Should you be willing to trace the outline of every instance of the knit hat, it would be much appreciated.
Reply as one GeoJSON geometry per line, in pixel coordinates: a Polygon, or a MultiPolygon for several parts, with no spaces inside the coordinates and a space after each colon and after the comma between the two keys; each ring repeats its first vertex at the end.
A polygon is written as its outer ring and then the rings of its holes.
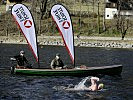
{"type": "Polygon", "coordinates": [[[24,54],[25,53],[22,49],[20,52],[20,54],[24,54]]]}
{"type": "Polygon", "coordinates": [[[58,54],[57,52],[56,56],[60,56],[59,52],[58,54]]]}

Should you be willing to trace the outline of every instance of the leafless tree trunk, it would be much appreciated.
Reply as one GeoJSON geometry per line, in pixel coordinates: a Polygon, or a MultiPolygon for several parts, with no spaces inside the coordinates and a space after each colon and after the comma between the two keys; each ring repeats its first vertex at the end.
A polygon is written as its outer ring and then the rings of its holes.
{"type": "Polygon", "coordinates": [[[98,0],[98,32],[100,35],[100,16],[99,7],[100,1],[98,0]]]}
{"type": "Polygon", "coordinates": [[[80,12],[78,13],[80,13],[78,21],[79,27],[79,34],[77,35],[78,39],[82,33],[81,32],[81,26],[82,28],[81,21],[81,14],[82,14],[81,10],[82,0],[79,0],[80,4],[80,12]]]}
{"type": "Polygon", "coordinates": [[[48,0],[41,0],[40,9],[41,17],[40,18],[42,19],[46,11],[47,4],[48,0]]]}
{"type": "Polygon", "coordinates": [[[129,19],[122,18],[121,27],[122,40],[124,40],[125,34],[126,36],[127,31],[131,26],[129,22],[129,19]]]}
{"type": "Polygon", "coordinates": [[[121,0],[118,0],[117,4],[118,8],[118,12],[117,21],[117,29],[119,32],[120,29],[120,27],[121,23],[120,25],[121,19],[121,14],[120,16],[121,8],[121,0]]]}
{"type": "MultiPolygon", "coordinates": [[[[7,24],[6,29],[6,35],[8,38],[9,28],[9,20],[10,19],[6,18],[6,26],[7,24]]],[[[7,16],[8,16],[8,15],[7,14],[7,16]]]]}
{"type": "Polygon", "coordinates": [[[118,33],[119,31],[122,35],[122,39],[123,41],[125,36],[127,32],[127,30],[128,30],[130,26],[129,19],[126,18],[128,17],[125,17],[120,14],[121,12],[121,4],[122,0],[118,0],[118,10],[117,23],[117,27],[118,33]]]}
{"type": "Polygon", "coordinates": [[[39,34],[41,34],[41,23],[44,15],[46,11],[46,7],[48,0],[41,0],[40,5],[40,12],[39,25],[39,34]]]}
{"type": "Polygon", "coordinates": [[[103,31],[106,31],[105,18],[105,9],[106,7],[105,0],[104,0],[104,4],[103,15],[103,31]]]}

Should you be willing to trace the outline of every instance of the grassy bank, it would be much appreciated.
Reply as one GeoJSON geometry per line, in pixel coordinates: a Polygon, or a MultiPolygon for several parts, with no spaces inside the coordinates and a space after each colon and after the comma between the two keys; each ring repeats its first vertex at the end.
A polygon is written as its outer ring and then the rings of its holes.
{"type": "MultiPolygon", "coordinates": [[[[106,19],[104,23],[103,16],[104,18],[103,11],[104,5],[102,2],[104,1],[100,2],[100,25],[98,25],[97,5],[97,1],[92,7],[92,3],[86,4],[87,3],[82,3],[82,4],[78,2],[70,4],[63,3],[67,8],[70,11],[72,20],[74,35],[77,36],[87,36],[92,37],[90,36],[108,37],[121,37],[121,32],[117,30],[117,19],[107,20],[106,19]],[[105,30],[103,25],[103,24],[105,24],[105,30]],[[99,32],[99,28],[100,30],[100,35],[99,32]]],[[[33,16],[35,20],[36,30],[37,35],[39,36],[43,35],[48,36],[59,36],[59,33],[55,24],[48,12],[47,13],[46,16],[45,14],[43,18],[40,22],[40,13],[36,11],[32,11],[33,16]]],[[[20,35],[21,37],[21,33],[11,15],[11,13],[5,13],[0,16],[0,35],[3,36],[9,36],[20,35]]],[[[126,37],[133,37],[133,31],[132,26],[127,30],[126,37]]],[[[131,26],[133,23],[133,21],[131,17],[129,20],[131,26]]],[[[5,7],[4,5],[1,6],[2,11],[4,11],[5,7]]],[[[27,3],[26,5],[29,5],[30,8],[32,8],[32,2],[31,4],[27,3]]],[[[125,27],[127,26],[126,21],[125,24],[121,27],[125,27]]],[[[48,6],[47,7],[51,8],[52,5],[48,6]]],[[[37,9],[40,7],[38,6],[35,8],[37,9]]]]}

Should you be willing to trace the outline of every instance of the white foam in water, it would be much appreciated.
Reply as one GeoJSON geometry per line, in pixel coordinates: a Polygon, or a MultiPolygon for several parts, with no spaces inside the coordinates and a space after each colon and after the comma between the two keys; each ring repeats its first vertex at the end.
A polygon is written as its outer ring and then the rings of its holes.
{"type": "Polygon", "coordinates": [[[85,78],[81,80],[81,82],[77,85],[75,85],[74,89],[77,90],[84,90],[86,86],[85,87],[85,82],[91,77],[85,77],[85,78]]]}

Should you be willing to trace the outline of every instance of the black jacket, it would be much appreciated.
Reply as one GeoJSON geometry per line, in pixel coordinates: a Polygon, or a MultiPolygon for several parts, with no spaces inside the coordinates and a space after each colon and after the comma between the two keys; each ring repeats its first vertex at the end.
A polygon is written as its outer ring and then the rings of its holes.
{"type": "Polygon", "coordinates": [[[27,65],[28,63],[28,62],[25,56],[18,55],[13,57],[16,59],[19,66],[24,66],[26,62],[27,65]]]}
{"type": "Polygon", "coordinates": [[[51,67],[52,69],[58,67],[62,67],[63,69],[64,64],[62,60],[60,59],[57,60],[56,58],[54,59],[53,59],[51,63],[51,67]]]}

